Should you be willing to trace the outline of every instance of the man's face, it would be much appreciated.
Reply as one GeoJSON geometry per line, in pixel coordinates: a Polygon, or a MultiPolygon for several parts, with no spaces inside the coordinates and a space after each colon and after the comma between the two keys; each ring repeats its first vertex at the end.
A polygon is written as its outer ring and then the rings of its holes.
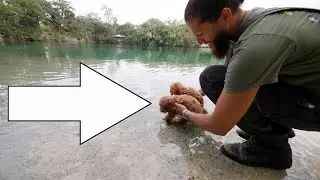
{"type": "Polygon", "coordinates": [[[205,22],[201,23],[197,18],[192,19],[188,24],[189,27],[193,33],[196,37],[198,43],[201,44],[207,44],[210,48],[212,52],[213,55],[220,59],[224,58],[226,55],[229,47],[229,43],[232,38],[229,33],[228,30],[231,24],[232,15],[227,14],[223,18],[219,18],[216,22],[205,22]]]}

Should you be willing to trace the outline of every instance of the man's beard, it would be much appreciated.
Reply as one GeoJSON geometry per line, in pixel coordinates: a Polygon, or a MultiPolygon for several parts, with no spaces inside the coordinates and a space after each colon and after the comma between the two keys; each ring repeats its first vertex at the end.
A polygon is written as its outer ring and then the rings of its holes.
{"type": "Polygon", "coordinates": [[[220,31],[222,32],[218,33],[214,41],[212,41],[211,50],[213,55],[217,57],[219,59],[223,59],[227,54],[229,49],[230,43],[230,42],[232,39],[231,35],[230,37],[226,32],[220,31]]]}

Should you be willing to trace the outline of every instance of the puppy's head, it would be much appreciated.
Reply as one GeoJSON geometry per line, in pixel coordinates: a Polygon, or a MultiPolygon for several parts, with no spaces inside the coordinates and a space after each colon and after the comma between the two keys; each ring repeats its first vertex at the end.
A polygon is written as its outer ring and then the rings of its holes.
{"type": "Polygon", "coordinates": [[[170,91],[171,95],[175,94],[179,95],[181,93],[181,89],[184,87],[182,83],[178,82],[173,82],[175,83],[172,83],[170,87],[170,91]]]}
{"type": "Polygon", "coordinates": [[[160,110],[163,113],[170,112],[174,111],[175,106],[173,97],[171,96],[165,96],[161,97],[159,102],[160,110]]]}

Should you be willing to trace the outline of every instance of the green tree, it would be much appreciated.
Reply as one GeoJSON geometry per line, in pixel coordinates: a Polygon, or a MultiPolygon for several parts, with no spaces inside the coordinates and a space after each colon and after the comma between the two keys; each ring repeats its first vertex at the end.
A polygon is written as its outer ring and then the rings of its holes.
{"type": "Polygon", "coordinates": [[[103,11],[105,19],[105,23],[106,22],[110,24],[117,24],[117,19],[113,14],[113,13],[112,9],[107,6],[109,5],[103,5],[101,8],[102,12],[103,11]]]}
{"type": "Polygon", "coordinates": [[[44,18],[45,13],[37,0],[7,0],[6,3],[0,4],[0,13],[1,25],[0,32],[3,37],[8,38],[22,39],[31,40],[37,40],[40,38],[41,34],[40,26],[39,22],[44,18]]]}
{"type": "Polygon", "coordinates": [[[46,12],[46,20],[47,24],[51,25],[55,30],[61,33],[63,31],[69,31],[71,23],[76,20],[75,19],[74,8],[69,4],[71,3],[65,0],[55,0],[51,2],[47,1],[43,1],[43,2],[42,6],[46,12]]]}
{"type": "Polygon", "coordinates": [[[17,39],[32,40],[51,39],[59,41],[64,40],[75,40],[73,39],[92,41],[107,43],[118,43],[114,36],[116,34],[120,34],[126,36],[122,43],[127,44],[134,44],[148,46],[186,46],[197,47],[196,40],[183,21],[172,20],[164,22],[156,18],[152,18],[139,25],[135,25],[128,22],[119,26],[116,18],[113,13],[112,9],[107,5],[101,6],[101,11],[103,11],[104,17],[100,18],[97,13],[90,13],[85,15],[75,16],[74,10],[69,1],[65,0],[8,0],[0,1],[0,37],[17,39]]]}

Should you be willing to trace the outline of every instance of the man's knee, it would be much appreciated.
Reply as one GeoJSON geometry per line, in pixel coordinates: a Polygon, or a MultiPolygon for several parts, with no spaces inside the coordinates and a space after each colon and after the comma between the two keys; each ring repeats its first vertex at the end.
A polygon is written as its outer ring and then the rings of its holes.
{"type": "Polygon", "coordinates": [[[212,65],[207,67],[206,67],[200,75],[199,79],[201,88],[202,90],[213,103],[216,103],[218,98],[219,97],[224,86],[224,82],[226,70],[226,66],[220,65],[212,65]]]}
{"type": "Polygon", "coordinates": [[[227,69],[228,68],[224,65],[209,65],[211,66],[207,66],[202,72],[199,77],[200,84],[206,83],[213,84],[217,82],[222,83],[220,82],[224,82],[225,76],[227,69]]]}

